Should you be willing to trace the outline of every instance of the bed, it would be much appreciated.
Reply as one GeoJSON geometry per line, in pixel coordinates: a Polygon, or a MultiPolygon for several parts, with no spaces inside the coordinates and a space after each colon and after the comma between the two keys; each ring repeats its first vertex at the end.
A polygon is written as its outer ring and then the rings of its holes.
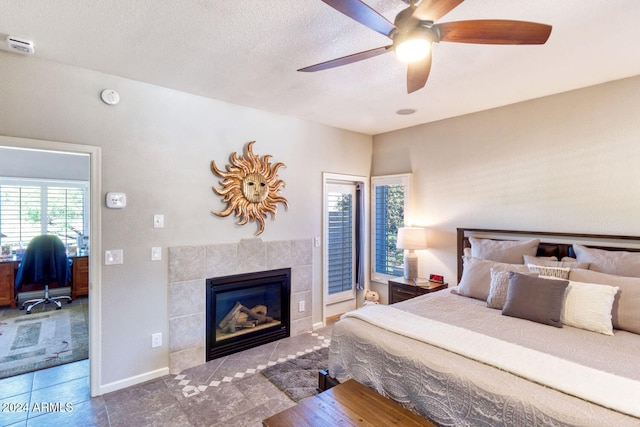
{"type": "Polygon", "coordinates": [[[459,281],[456,287],[418,297],[389,306],[369,306],[343,315],[333,328],[329,357],[329,374],[341,382],[353,378],[440,425],[473,426],[639,426],[640,419],[640,237],[470,229],[458,229],[459,281]]]}

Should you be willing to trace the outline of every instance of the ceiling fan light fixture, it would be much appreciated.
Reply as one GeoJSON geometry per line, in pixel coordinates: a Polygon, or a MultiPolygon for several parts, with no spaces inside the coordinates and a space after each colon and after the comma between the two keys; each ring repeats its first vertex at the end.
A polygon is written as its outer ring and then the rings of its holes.
{"type": "Polygon", "coordinates": [[[406,63],[416,62],[424,58],[430,53],[431,43],[429,40],[417,38],[418,39],[410,39],[403,42],[395,48],[395,52],[399,60],[406,63]]]}
{"type": "Polygon", "coordinates": [[[431,46],[433,40],[433,36],[431,30],[427,28],[420,27],[414,28],[409,31],[403,31],[399,32],[393,36],[394,48],[397,58],[402,62],[409,63],[418,61],[426,57],[430,54],[431,46]]]}

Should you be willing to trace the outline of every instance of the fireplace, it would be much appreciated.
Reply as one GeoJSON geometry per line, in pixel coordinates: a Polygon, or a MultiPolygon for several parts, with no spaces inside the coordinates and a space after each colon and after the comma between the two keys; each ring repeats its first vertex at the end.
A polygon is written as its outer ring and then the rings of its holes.
{"type": "Polygon", "coordinates": [[[273,270],[206,279],[206,361],[288,337],[290,333],[290,306],[291,268],[273,270]]]}

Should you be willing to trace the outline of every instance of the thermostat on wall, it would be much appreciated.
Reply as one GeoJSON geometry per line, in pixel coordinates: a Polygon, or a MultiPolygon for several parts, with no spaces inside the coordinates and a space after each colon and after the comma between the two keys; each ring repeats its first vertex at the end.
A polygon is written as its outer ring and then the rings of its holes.
{"type": "Polygon", "coordinates": [[[126,207],[126,194],[119,192],[108,192],[106,195],[106,207],[114,209],[120,209],[126,207]]]}

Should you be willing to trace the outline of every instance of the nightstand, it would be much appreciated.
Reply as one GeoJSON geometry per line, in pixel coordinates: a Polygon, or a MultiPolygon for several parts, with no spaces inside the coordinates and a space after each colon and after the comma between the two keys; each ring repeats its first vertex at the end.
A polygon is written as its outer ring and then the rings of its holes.
{"type": "Polygon", "coordinates": [[[412,280],[408,280],[401,277],[399,278],[395,278],[388,281],[389,293],[389,304],[395,303],[410,299],[425,294],[442,290],[448,287],[447,283],[442,284],[433,282],[426,281],[422,282],[418,281],[417,286],[412,280]]]}

